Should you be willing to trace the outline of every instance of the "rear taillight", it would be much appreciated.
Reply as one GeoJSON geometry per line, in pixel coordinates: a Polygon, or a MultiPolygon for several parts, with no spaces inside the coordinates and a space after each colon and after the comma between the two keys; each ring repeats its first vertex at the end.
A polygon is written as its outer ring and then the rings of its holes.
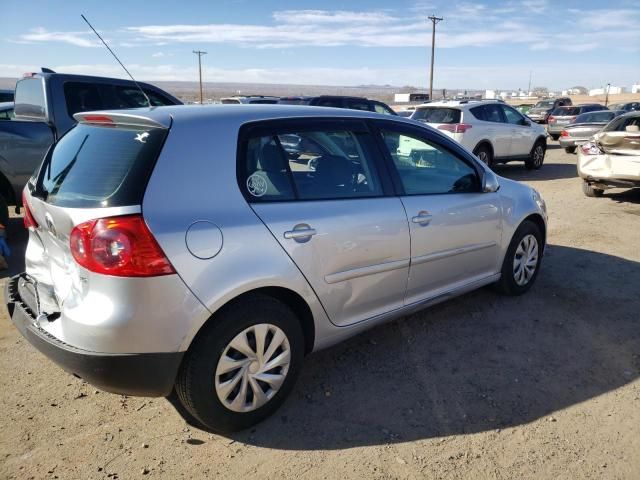
{"type": "Polygon", "coordinates": [[[560,135],[562,137],[569,137],[569,133],[565,130],[563,130],[560,135]]]}
{"type": "Polygon", "coordinates": [[[174,269],[148,228],[141,215],[130,215],[93,220],[77,225],[72,231],[70,237],[70,246],[72,254],[77,263],[88,270],[101,274],[124,277],[144,277],[166,275],[175,273],[174,269]]]}
{"type": "Polygon", "coordinates": [[[437,128],[440,130],[442,130],[454,133],[463,133],[467,130],[473,127],[472,126],[472,125],[464,123],[458,123],[456,124],[447,124],[439,125],[437,128]]]}
{"type": "Polygon", "coordinates": [[[24,227],[28,229],[33,228],[37,228],[38,224],[33,216],[33,215],[27,202],[27,199],[25,191],[23,191],[22,196],[22,202],[24,210],[24,214],[23,219],[24,227]]]}
{"type": "Polygon", "coordinates": [[[589,142],[582,145],[580,147],[582,154],[587,155],[597,155],[604,152],[594,143],[593,142],[589,142]]]}

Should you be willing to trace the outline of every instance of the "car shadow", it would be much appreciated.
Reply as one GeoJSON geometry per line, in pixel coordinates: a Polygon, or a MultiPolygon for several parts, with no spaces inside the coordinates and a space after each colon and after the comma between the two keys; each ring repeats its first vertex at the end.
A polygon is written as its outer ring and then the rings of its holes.
{"type": "MultiPolygon", "coordinates": [[[[606,190],[601,199],[609,199],[615,201],[619,203],[629,203],[640,204],[640,188],[633,188],[635,189],[623,190],[625,191],[616,190],[612,192],[606,190]]],[[[626,211],[629,213],[640,215],[640,210],[626,211]]]]}
{"type": "Polygon", "coordinates": [[[513,180],[522,181],[532,180],[537,181],[565,179],[577,177],[577,169],[575,164],[559,163],[544,163],[542,167],[538,170],[527,170],[522,163],[517,162],[508,164],[500,164],[493,167],[494,172],[499,175],[513,180]]]}
{"type": "Polygon", "coordinates": [[[549,247],[537,284],[525,296],[505,297],[485,288],[409,317],[376,328],[341,344],[308,357],[297,385],[285,405],[273,416],[254,428],[228,437],[253,445],[290,450],[329,450],[489,431],[522,425],[610,391],[636,380],[640,375],[640,328],[638,322],[637,286],[640,282],[640,263],[591,251],[555,245],[549,247]]]}

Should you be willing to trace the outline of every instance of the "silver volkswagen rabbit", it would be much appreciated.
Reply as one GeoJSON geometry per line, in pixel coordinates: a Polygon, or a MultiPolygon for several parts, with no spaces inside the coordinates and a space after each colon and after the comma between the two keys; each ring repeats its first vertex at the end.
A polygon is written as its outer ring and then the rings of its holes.
{"type": "Polygon", "coordinates": [[[274,105],[247,106],[185,106],[75,114],[78,125],[67,133],[48,154],[24,190],[25,224],[29,231],[25,273],[12,278],[5,287],[8,310],[16,327],[36,348],[67,371],[106,391],[129,395],[168,396],[174,391],[188,413],[205,427],[222,433],[247,428],[272,414],[291,392],[306,354],[330,346],[368,328],[492,283],[509,296],[523,294],[535,283],[545,246],[547,213],[544,201],[533,188],[497,176],[467,150],[432,128],[411,121],[362,111],[274,105]]]}

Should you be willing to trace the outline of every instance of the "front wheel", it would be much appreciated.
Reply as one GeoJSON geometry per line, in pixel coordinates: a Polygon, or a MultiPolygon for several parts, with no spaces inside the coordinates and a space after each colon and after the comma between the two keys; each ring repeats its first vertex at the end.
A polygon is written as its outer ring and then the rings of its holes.
{"type": "Polygon", "coordinates": [[[544,246],[542,234],[539,227],[533,222],[525,220],[518,228],[514,234],[504,259],[501,271],[501,279],[496,285],[499,291],[505,294],[514,296],[523,294],[531,288],[537,277],[541,263],[544,246]]]}
{"type": "Polygon", "coordinates": [[[268,417],[280,407],[293,387],[304,357],[304,336],[298,319],[292,311],[280,301],[266,295],[254,295],[224,308],[196,339],[185,356],[175,386],[180,402],[193,417],[211,430],[222,433],[229,433],[250,427],[268,417]]]}
{"type": "Polygon", "coordinates": [[[534,145],[531,151],[529,157],[525,161],[525,168],[530,170],[533,169],[537,170],[541,168],[543,164],[546,151],[546,145],[544,141],[538,140],[534,145]]]}

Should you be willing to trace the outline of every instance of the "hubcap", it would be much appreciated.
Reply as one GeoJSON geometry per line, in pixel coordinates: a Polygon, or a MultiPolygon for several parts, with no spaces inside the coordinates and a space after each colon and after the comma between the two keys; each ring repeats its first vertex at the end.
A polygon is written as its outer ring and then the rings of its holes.
{"type": "Polygon", "coordinates": [[[534,151],[534,162],[536,166],[540,166],[542,164],[544,156],[544,151],[542,147],[538,145],[534,151]]]}
{"type": "Polygon", "coordinates": [[[281,387],[287,375],[290,365],[291,352],[289,342],[284,332],[278,326],[263,323],[251,326],[236,335],[226,347],[218,362],[215,374],[215,388],[218,398],[224,406],[233,411],[242,413],[252,411],[264,405],[276,394],[281,387]]]}
{"type": "Polygon", "coordinates": [[[536,237],[528,233],[520,242],[516,250],[513,263],[513,273],[516,284],[520,286],[524,286],[528,284],[533,277],[537,267],[538,259],[538,243],[536,237]]]}

